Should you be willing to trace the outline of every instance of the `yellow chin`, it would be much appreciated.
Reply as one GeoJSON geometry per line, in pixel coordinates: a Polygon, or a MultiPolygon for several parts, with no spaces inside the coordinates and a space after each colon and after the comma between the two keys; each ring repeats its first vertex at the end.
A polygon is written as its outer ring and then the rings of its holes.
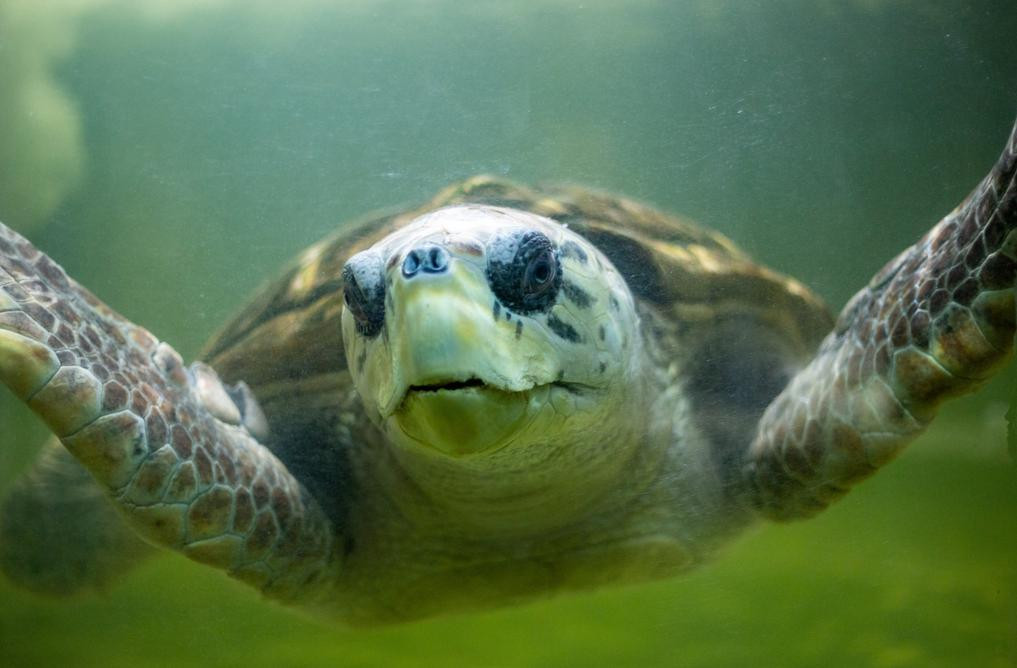
{"type": "Polygon", "coordinates": [[[423,445],[455,457],[492,451],[505,445],[527,425],[534,394],[543,394],[547,387],[539,387],[531,391],[509,392],[486,386],[409,392],[393,417],[399,428],[411,439],[423,445]]]}

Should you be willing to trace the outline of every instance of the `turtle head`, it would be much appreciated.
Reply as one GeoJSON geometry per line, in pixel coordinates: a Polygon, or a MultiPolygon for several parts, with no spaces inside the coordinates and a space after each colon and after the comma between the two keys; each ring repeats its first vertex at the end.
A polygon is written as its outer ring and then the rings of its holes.
{"type": "Polygon", "coordinates": [[[423,456],[464,460],[507,450],[549,448],[548,443],[578,443],[586,432],[605,429],[605,416],[615,414],[637,370],[632,362],[636,319],[632,297],[622,277],[594,246],[554,221],[517,210],[466,204],[428,213],[347,261],[343,271],[346,307],[341,320],[348,364],[366,409],[397,448],[423,456]]]}

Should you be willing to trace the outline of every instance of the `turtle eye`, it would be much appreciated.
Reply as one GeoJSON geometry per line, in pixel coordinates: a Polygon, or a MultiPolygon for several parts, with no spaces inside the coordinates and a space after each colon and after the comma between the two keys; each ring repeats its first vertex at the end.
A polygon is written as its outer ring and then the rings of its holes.
{"type": "Polygon", "coordinates": [[[548,249],[530,259],[524,271],[522,289],[523,293],[529,297],[536,297],[551,288],[557,275],[557,268],[553,251],[548,249]]]}
{"type": "Polygon", "coordinates": [[[354,318],[357,330],[361,335],[372,338],[380,332],[384,324],[385,308],[385,286],[382,257],[377,252],[368,250],[357,254],[349,258],[342,271],[345,304],[354,318]]]}
{"type": "Polygon", "coordinates": [[[489,245],[487,275],[489,284],[496,297],[508,308],[522,314],[545,311],[554,304],[561,284],[560,264],[556,248],[544,234],[533,230],[496,237],[489,245]]]}

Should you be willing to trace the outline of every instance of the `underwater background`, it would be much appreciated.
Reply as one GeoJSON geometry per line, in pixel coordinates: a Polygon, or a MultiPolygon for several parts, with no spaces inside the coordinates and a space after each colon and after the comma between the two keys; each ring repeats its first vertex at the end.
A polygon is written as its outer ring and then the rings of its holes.
{"type": "MultiPolygon", "coordinates": [[[[368,211],[422,201],[447,183],[484,171],[525,182],[573,181],[643,200],[722,231],[766,265],[801,278],[837,309],[885,263],[963,199],[995,160],[1017,113],[1017,7],[1012,0],[932,3],[921,0],[633,0],[431,1],[0,0],[0,220],[25,234],[110,305],[192,358],[218,326],[303,247],[368,211]]],[[[0,665],[469,666],[814,666],[1017,666],[1017,468],[1007,450],[1004,414],[1017,378],[1011,367],[973,397],[957,401],[892,465],[813,521],[763,527],[735,542],[716,563],[682,579],[568,597],[517,608],[372,631],[346,631],[280,608],[224,577],[172,554],[150,562],[105,594],[55,602],[0,584],[0,665]]],[[[47,432],[5,389],[0,392],[0,494],[30,461],[47,432]]]]}

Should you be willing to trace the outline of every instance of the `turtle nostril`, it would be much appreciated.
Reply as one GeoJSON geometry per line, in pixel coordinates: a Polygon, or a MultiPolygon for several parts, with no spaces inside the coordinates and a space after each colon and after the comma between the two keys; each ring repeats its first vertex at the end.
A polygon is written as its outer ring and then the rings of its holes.
{"type": "Polygon", "coordinates": [[[424,271],[432,273],[439,273],[444,271],[448,268],[449,256],[447,251],[443,248],[439,246],[432,246],[427,250],[426,259],[424,266],[424,271]]]}
{"type": "Polygon", "coordinates": [[[449,266],[450,257],[448,252],[440,246],[430,244],[425,246],[411,250],[405,257],[402,267],[402,273],[407,278],[411,278],[421,271],[425,273],[441,273],[446,271],[449,266]]]}
{"type": "Polygon", "coordinates": [[[405,277],[409,278],[415,275],[420,269],[421,259],[418,251],[414,249],[409,252],[405,258],[402,267],[402,272],[405,277]]]}

